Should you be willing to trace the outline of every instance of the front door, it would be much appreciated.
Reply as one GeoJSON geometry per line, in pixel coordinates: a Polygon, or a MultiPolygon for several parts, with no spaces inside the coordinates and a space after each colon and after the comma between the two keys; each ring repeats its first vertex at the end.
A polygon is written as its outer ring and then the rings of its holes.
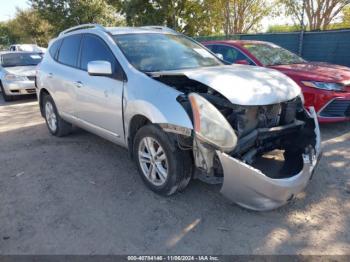
{"type": "Polygon", "coordinates": [[[90,34],[84,34],[82,42],[80,60],[80,71],[76,76],[76,87],[77,101],[75,109],[76,117],[94,131],[106,136],[114,136],[114,140],[124,142],[124,135],[122,117],[122,99],[124,83],[123,79],[119,77],[121,68],[114,55],[104,41],[97,36],[90,34]],[[87,66],[90,61],[104,61],[111,62],[113,74],[110,76],[90,76],[87,71],[87,66]]]}

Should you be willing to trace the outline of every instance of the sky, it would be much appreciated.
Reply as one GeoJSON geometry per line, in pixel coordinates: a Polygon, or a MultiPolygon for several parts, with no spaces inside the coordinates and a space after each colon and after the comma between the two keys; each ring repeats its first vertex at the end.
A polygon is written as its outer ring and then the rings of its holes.
{"type": "Polygon", "coordinates": [[[5,21],[15,16],[16,8],[17,7],[18,7],[22,9],[29,7],[28,2],[27,0],[0,0],[0,21],[5,21]]]}

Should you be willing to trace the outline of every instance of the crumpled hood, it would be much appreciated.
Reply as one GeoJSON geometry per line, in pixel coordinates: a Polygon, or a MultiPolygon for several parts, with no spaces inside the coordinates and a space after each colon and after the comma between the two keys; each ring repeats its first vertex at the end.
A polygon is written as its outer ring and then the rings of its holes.
{"type": "Polygon", "coordinates": [[[9,73],[16,75],[23,76],[35,76],[35,72],[36,66],[19,66],[17,67],[6,67],[5,70],[9,73]]]}
{"type": "Polygon", "coordinates": [[[279,103],[293,99],[301,93],[300,87],[292,80],[283,74],[275,70],[258,67],[242,65],[227,65],[223,66],[206,67],[195,69],[188,69],[163,72],[157,72],[156,75],[184,75],[190,79],[200,82],[222,94],[224,96],[234,104],[241,105],[266,105],[279,103]]]}

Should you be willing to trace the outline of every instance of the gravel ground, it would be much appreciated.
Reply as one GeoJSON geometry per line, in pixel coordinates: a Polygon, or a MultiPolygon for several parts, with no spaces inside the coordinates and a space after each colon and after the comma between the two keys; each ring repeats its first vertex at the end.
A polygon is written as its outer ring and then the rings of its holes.
{"type": "Polygon", "coordinates": [[[186,191],[169,198],[163,198],[149,191],[143,184],[126,150],[86,132],[78,130],[66,138],[57,138],[50,135],[41,117],[35,100],[22,99],[11,103],[0,102],[0,254],[223,254],[350,254],[350,185],[346,186],[350,179],[350,123],[335,124],[322,126],[324,155],[318,170],[308,188],[287,206],[271,212],[258,212],[248,211],[226,201],[218,192],[219,188],[196,181],[192,182],[186,191]]]}

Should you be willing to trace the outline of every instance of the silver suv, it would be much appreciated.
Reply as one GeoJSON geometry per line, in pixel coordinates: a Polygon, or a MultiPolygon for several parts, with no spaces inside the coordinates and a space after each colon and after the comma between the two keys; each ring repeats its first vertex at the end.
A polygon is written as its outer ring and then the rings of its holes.
{"type": "Polygon", "coordinates": [[[320,134],[314,108],[304,110],[303,98],[299,87],[290,79],[277,71],[243,65],[227,65],[202,45],[183,35],[164,27],[110,28],[89,24],[68,29],[52,41],[37,73],[37,91],[41,112],[51,133],[57,137],[69,134],[73,124],[127,148],[135,161],[142,179],[149,188],[162,195],[171,195],[187,186],[192,177],[213,184],[222,184],[221,192],[228,198],[242,206],[256,210],[269,210],[285,204],[305,187],[314,171],[320,155],[320,134]]]}

